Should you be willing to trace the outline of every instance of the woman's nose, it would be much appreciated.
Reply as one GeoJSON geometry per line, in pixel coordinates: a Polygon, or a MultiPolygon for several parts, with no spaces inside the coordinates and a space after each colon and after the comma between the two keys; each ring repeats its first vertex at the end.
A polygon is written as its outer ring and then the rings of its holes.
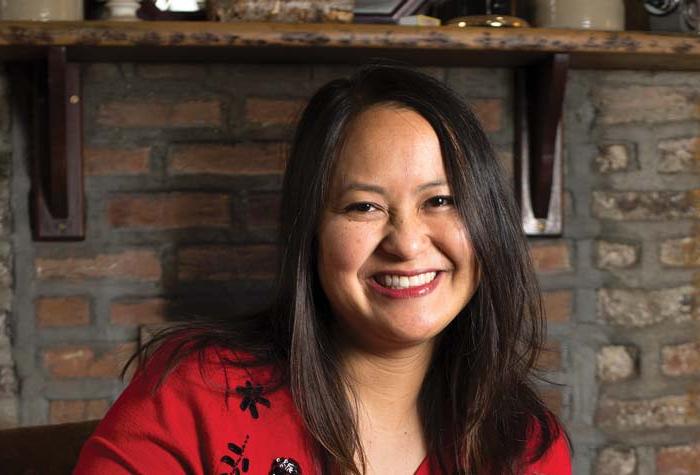
{"type": "Polygon", "coordinates": [[[428,228],[419,216],[404,216],[393,216],[388,225],[388,231],[382,242],[381,246],[384,251],[402,260],[410,260],[420,255],[429,245],[430,241],[428,228]]]}

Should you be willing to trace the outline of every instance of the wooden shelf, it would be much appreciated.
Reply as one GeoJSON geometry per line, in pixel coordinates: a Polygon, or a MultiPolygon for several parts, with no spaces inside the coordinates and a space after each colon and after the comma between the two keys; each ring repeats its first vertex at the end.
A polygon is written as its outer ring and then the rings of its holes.
{"type": "Polygon", "coordinates": [[[379,57],[389,58],[422,65],[523,66],[557,53],[569,53],[571,68],[605,69],[700,70],[700,37],[677,34],[664,35],[641,32],[616,32],[529,28],[517,29],[389,26],[385,25],[186,22],[14,22],[0,21],[0,60],[25,60],[45,56],[48,46],[66,46],[69,61],[233,61],[302,63],[317,62],[356,63],[379,57]]]}
{"type": "Polygon", "coordinates": [[[656,35],[638,32],[612,32],[526,28],[514,29],[440,27],[407,27],[390,25],[175,22],[0,22],[0,61],[20,62],[23,73],[16,82],[32,88],[25,95],[33,101],[27,104],[34,112],[32,163],[33,218],[35,238],[42,240],[79,240],[84,238],[85,226],[84,192],[82,178],[80,75],[79,61],[185,61],[279,63],[362,63],[378,58],[398,60],[413,65],[504,67],[516,67],[516,112],[517,146],[514,154],[525,230],[531,235],[559,235],[561,231],[561,115],[568,68],[615,69],[700,70],[700,37],[681,35],[656,35]]]}

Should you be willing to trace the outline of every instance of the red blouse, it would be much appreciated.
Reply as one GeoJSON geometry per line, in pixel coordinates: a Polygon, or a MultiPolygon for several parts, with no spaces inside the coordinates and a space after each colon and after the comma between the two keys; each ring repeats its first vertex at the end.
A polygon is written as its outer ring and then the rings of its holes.
{"type": "MultiPolygon", "coordinates": [[[[213,350],[206,354],[206,363],[200,371],[199,360],[195,355],[181,362],[157,390],[153,391],[167,361],[167,351],[157,352],[146,368],[138,373],[111,408],[83,448],[74,474],[116,474],[135,473],[152,475],[181,473],[196,474],[274,475],[313,474],[320,472],[313,458],[311,441],[295,408],[288,390],[281,389],[270,394],[264,393],[257,383],[266,376],[256,369],[254,374],[244,369],[222,369],[213,350]],[[227,399],[224,395],[227,383],[236,390],[227,399]]],[[[544,457],[528,469],[527,475],[571,475],[568,445],[561,436],[544,457]]],[[[432,475],[427,457],[416,470],[415,475],[432,475]]]]}

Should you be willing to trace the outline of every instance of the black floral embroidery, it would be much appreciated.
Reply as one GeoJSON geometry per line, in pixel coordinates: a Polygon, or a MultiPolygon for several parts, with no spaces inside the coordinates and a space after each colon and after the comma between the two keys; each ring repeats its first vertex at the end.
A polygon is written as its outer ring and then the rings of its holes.
{"type": "Polygon", "coordinates": [[[278,457],[273,461],[271,469],[269,475],[302,475],[302,471],[300,465],[294,459],[278,457]]]}
{"type": "Polygon", "coordinates": [[[243,397],[239,408],[243,411],[249,410],[253,419],[258,419],[259,415],[258,411],[257,404],[261,404],[269,408],[270,408],[271,404],[269,400],[262,396],[264,391],[263,387],[259,385],[254,385],[250,381],[246,381],[245,386],[240,386],[236,387],[236,392],[243,397]]]}
{"type": "Polygon", "coordinates": [[[240,475],[243,473],[247,473],[250,467],[250,462],[248,458],[244,456],[246,447],[250,436],[246,434],[246,438],[241,446],[233,443],[228,443],[228,448],[236,457],[235,459],[229,455],[225,455],[221,458],[221,462],[231,466],[231,470],[220,475],[240,475]]]}

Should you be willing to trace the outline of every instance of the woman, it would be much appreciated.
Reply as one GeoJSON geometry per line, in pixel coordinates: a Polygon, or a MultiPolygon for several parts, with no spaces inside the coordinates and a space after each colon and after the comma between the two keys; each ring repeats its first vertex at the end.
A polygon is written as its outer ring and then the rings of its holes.
{"type": "Polygon", "coordinates": [[[76,473],[421,474],[570,474],[569,449],[562,429],[529,385],[544,328],[539,293],[513,197],[486,137],[472,113],[455,94],[431,77],[398,67],[376,66],[361,70],[351,78],[332,81],[314,95],[303,114],[294,139],[283,185],[281,240],[282,253],[277,298],[269,310],[248,319],[187,326],[168,331],[153,342],[142,367],[85,446],[76,473]]]}

